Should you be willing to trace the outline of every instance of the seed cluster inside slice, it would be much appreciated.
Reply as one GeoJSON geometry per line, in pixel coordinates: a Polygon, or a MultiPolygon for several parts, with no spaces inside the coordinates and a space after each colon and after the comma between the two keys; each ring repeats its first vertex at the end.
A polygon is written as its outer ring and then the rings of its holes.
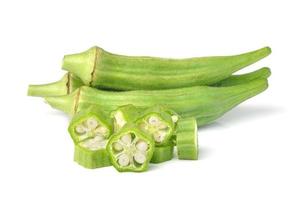
{"type": "Polygon", "coordinates": [[[117,162],[121,167],[125,167],[129,166],[134,167],[139,167],[145,163],[147,159],[147,152],[149,148],[149,144],[144,139],[140,138],[133,133],[128,133],[123,135],[117,140],[112,143],[113,154],[117,162]]]}
{"type": "Polygon", "coordinates": [[[156,115],[150,115],[140,122],[139,126],[141,129],[143,131],[151,135],[152,135],[153,138],[155,142],[159,144],[164,142],[167,137],[170,133],[171,128],[170,128],[168,124],[161,119],[156,115]]]}
{"type": "Polygon", "coordinates": [[[109,134],[109,130],[104,126],[94,117],[89,117],[76,125],[75,128],[75,132],[77,136],[79,141],[79,145],[88,149],[92,150],[96,150],[103,149],[106,147],[107,139],[109,134]]]}

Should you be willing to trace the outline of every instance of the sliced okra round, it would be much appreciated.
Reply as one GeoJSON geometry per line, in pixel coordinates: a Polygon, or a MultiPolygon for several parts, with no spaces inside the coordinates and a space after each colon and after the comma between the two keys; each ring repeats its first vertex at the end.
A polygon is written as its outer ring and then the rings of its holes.
{"type": "Polygon", "coordinates": [[[131,123],[137,120],[140,115],[141,109],[129,104],[130,105],[126,105],[118,107],[117,109],[111,112],[111,116],[113,119],[114,132],[118,132],[125,124],[130,123],[131,123]]]}
{"type": "Polygon", "coordinates": [[[75,144],[90,150],[95,151],[106,148],[107,141],[112,132],[112,123],[109,117],[109,115],[96,106],[90,106],[89,108],[83,111],[76,114],[72,119],[68,129],[71,136],[75,144]]]}
{"type": "Polygon", "coordinates": [[[122,172],[126,171],[141,172],[147,170],[148,166],[153,154],[154,148],[154,144],[153,139],[149,136],[143,133],[139,128],[132,124],[126,124],[119,132],[111,136],[107,145],[107,150],[109,154],[112,164],[118,171],[122,172]]]}
{"type": "Polygon", "coordinates": [[[80,165],[86,168],[92,169],[97,168],[109,166],[111,165],[110,160],[110,159],[106,150],[107,149],[91,150],[88,148],[86,148],[78,144],[75,144],[74,157],[74,161],[78,163],[80,165]]]}
{"type": "Polygon", "coordinates": [[[177,151],[178,159],[189,160],[197,160],[198,158],[198,144],[197,123],[195,118],[181,118],[178,122],[176,130],[176,139],[177,151]]]}
{"type": "Polygon", "coordinates": [[[160,163],[171,160],[173,157],[174,148],[174,144],[171,143],[165,146],[156,146],[154,150],[152,158],[150,162],[153,163],[160,163]]]}
{"type": "Polygon", "coordinates": [[[178,116],[170,114],[164,107],[160,106],[154,106],[144,111],[141,118],[137,121],[137,123],[140,129],[144,132],[152,136],[157,146],[167,144],[170,140],[170,139],[174,132],[175,128],[175,122],[173,122],[178,120],[178,116]]]}

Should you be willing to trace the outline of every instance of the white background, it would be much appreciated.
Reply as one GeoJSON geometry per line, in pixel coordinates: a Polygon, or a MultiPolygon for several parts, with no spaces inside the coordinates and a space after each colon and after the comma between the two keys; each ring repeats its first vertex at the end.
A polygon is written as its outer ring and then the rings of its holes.
{"type": "Polygon", "coordinates": [[[260,0],[242,1],[174,1],[85,1],[57,1],[12,0],[0,2],[0,69],[1,93],[0,104],[1,108],[0,149],[0,199],[140,199],[226,199],[300,199],[300,167],[299,86],[300,68],[299,64],[300,40],[299,22],[300,16],[298,1],[264,1],[260,0]],[[270,87],[266,92],[244,103],[228,113],[214,123],[199,130],[200,156],[198,161],[183,161],[175,159],[169,162],[153,166],[145,173],[119,173],[111,167],[94,170],[87,170],[73,162],[73,145],[67,131],[68,119],[64,114],[52,109],[40,99],[26,96],[28,84],[47,83],[60,78],[65,73],[60,70],[63,54],[80,52],[94,45],[98,45],[111,52],[130,55],[143,55],[167,57],[184,57],[237,54],[270,45],[273,51],[272,55],[260,62],[242,71],[247,72],[269,65],[273,74],[269,81],[270,87]]]}

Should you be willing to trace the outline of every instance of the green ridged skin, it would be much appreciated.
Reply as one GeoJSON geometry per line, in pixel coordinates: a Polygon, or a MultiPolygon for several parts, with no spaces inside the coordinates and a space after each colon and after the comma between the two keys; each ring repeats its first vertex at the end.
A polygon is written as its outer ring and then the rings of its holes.
{"type": "Polygon", "coordinates": [[[76,75],[83,81],[85,85],[104,89],[127,90],[151,90],[177,88],[204,85],[211,85],[227,78],[235,72],[249,65],[254,63],[267,56],[271,53],[271,49],[266,47],[250,52],[238,55],[230,56],[221,56],[179,59],[172,59],[153,57],[123,56],[110,53],[98,47],[93,47],[84,52],[65,56],[63,60],[63,69],[68,71],[76,75]]]}
{"type": "Polygon", "coordinates": [[[74,75],[70,73],[66,73],[60,80],[52,83],[37,85],[29,85],[28,90],[28,96],[38,96],[42,97],[55,96],[59,96],[66,95],[71,93],[75,90],[83,85],[83,83],[79,78],[74,75]]]}
{"type": "Polygon", "coordinates": [[[269,68],[265,67],[262,68],[257,70],[249,73],[238,75],[233,75],[228,78],[221,81],[213,85],[214,86],[220,87],[238,85],[238,84],[242,84],[255,80],[262,79],[266,79],[271,75],[271,71],[269,68]]]}
{"type": "Polygon", "coordinates": [[[140,116],[143,109],[135,107],[136,106],[129,104],[131,105],[126,105],[118,107],[117,109],[111,112],[111,118],[113,119],[114,127],[114,132],[118,132],[124,125],[128,123],[132,123],[136,121],[140,116]]]}
{"type": "Polygon", "coordinates": [[[156,105],[163,105],[173,110],[183,117],[195,117],[199,126],[209,123],[220,117],[225,113],[242,102],[262,92],[267,89],[268,83],[266,79],[262,79],[249,82],[244,84],[226,87],[197,86],[185,88],[151,91],[145,90],[117,92],[99,90],[84,86],[72,93],[73,94],[57,97],[46,97],[45,99],[52,107],[63,111],[71,115],[81,110],[86,109],[89,105],[94,104],[98,105],[103,109],[111,111],[116,109],[120,106],[130,104],[140,107],[150,107],[156,105]]]}
{"type": "MultiPolygon", "coordinates": [[[[132,123],[128,123],[117,133],[112,135],[110,138],[106,148],[109,154],[112,165],[120,172],[143,172],[147,170],[149,166],[149,163],[153,155],[154,150],[155,146],[153,139],[149,136],[141,131],[136,125],[132,123]],[[127,135],[129,134],[133,136],[134,136],[131,143],[130,144],[135,147],[138,142],[138,141],[142,141],[146,143],[148,145],[147,149],[145,153],[146,158],[143,164],[137,164],[132,156],[132,155],[136,153],[135,150],[131,150],[131,147],[125,150],[122,150],[122,152],[117,152],[114,148],[114,144],[120,141],[122,137],[127,135]],[[122,166],[120,165],[118,160],[120,155],[125,152],[129,154],[130,156],[130,163],[126,166],[122,166]]],[[[126,146],[129,147],[128,143],[126,146]]]]}
{"type": "Polygon", "coordinates": [[[168,144],[170,145],[162,146],[156,146],[154,150],[152,158],[150,162],[153,163],[160,163],[168,161],[172,159],[173,158],[174,146],[173,144],[168,144]]]}
{"type": "Polygon", "coordinates": [[[107,149],[93,151],[88,149],[84,148],[77,144],[77,145],[73,146],[75,147],[74,152],[74,161],[78,163],[80,165],[86,168],[92,169],[104,167],[108,166],[112,166],[111,165],[110,159],[106,150],[107,149]]]}
{"type": "Polygon", "coordinates": [[[197,123],[195,118],[181,118],[178,122],[177,126],[176,135],[176,142],[178,159],[185,160],[197,160],[198,158],[198,146],[197,127],[197,123]]]}

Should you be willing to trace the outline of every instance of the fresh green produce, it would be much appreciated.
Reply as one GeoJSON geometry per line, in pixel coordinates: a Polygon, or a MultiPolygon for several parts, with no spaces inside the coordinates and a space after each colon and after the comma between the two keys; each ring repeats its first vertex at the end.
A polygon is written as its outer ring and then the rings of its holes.
{"type": "Polygon", "coordinates": [[[266,47],[250,52],[238,55],[230,56],[222,56],[206,57],[182,59],[171,59],[152,57],[140,57],[116,55],[108,52],[98,47],[93,47],[84,52],[65,56],[63,60],[63,68],[79,77],[85,85],[104,89],[127,90],[148,89],[146,90],[166,89],[205,85],[212,85],[231,76],[235,72],[267,56],[271,53],[271,49],[266,47]]]}
{"type": "Polygon", "coordinates": [[[151,91],[147,90],[129,91],[118,92],[104,91],[84,86],[78,89],[69,95],[53,97],[45,97],[45,99],[52,107],[63,111],[71,115],[85,109],[93,104],[97,105],[106,110],[111,111],[116,109],[120,106],[131,104],[140,107],[150,107],[156,105],[163,105],[173,110],[183,117],[195,117],[199,126],[209,123],[220,117],[225,113],[242,102],[258,94],[267,89],[268,85],[266,78],[239,85],[224,87],[197,86],[185,88],[151,91]]]}
{"type": "Polygon", "coordinates": [[[152,157],[154,149],[154,142],[152,138],[148,135],[144,133],[134,124],[127,124],[117,133],[112,135],[107,145],[107,150],[109,154],[112,165],[120,172],[129,171],[139,172],[146,171],[148,168],[149,163],[152,157]]]}
{"type": "Polygon", "coordinates": [[[123,126],[129,122],[135,122],[140,116],[143,109],[135,107],[134,105],[128,104],[130,105],[126,105],[118,107],[117,109],[111,112],[111,117],[113,118],[114,124],[114,132],[118,132],[123,126]]]}
{"type": "Polygon", "coordinates": [[[28,95],[31,96],[39,96],[43,97],[52,96],[57,96],[66,95],[71,93],[78,88],[83,85],[83,82],[77,77],[70,73],[66,73],[60,80],[55,82],[46,84],[38,85],[29,85],[28,91],[28,95]]]}
{"type": "Polygon", "coordinates": [[[74,157],[74,161],[76,162],[83,167],[93,169],[102,167],[111,166],[111,164],[110,159],[106,150],[104,149],[92,150],[89,148],[84,147],[78,144],[75,144],[74,157]]]}
{"type": "Polygon", "coordinates": [[[150,162],[153,163],[160,163],[171,160],[173,158],[174,144],[171,143],[164,146],[155,146],[155,147],[152,158],[150,162]]]}
{"type": "Polygon", "coordinates": [[[156,146],[160,146],[169,143],[170,139],[173,134],[175,130],[175,123],[176,122],[178,118],[178,116],[176,115],[172,115],[169,111],[169,110],[162,106],[158,105],[156,105],[145,110],[141,116],[136,122],[136,123],[141,130],[145,133],[150,135],[154,140],[156,146]],[[173,119],[174,121],[174,116],[177,118],[174,123],[173,119]]]}
{"type": "Polygon", "coordinates": [[[231,86],[235,85],[242,84],[255,80],[262,79],[267,79],[271,74],[270,68],[264,67],[260,69],[249,73],[238,75],[233,75],[228,78],[221,81],[213,85],[214,86],[218,87],[231,86]]]}
{"type": "Polygon", "coordinates": [[[106,147],[109,137],[112,133],[112,124],[108,114],[104,112],[96,106],[91,106],[85,110],[79,112],[73,117],[71,121],[68,129],[71,137],[75,145],[74,160],[81,165],[87,168],[95,168],[104,167],[110,165],[109,157],[107,152],[106,147]]]}
{"type": "Polygon", "coordinates": [[[198,146],[197,127],[197,123],[195,119],[196,118],[181,118],[178,122],[176,132],[176,138],[177,154],[179,159],[192,160],[197,160],[198,158],[198,146]]]}

